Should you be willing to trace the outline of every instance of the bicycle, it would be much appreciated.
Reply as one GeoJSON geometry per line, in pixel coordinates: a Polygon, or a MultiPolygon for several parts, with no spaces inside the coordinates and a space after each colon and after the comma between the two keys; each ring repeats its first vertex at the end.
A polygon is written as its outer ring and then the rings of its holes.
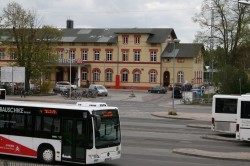
{"type": "Polygon", "coordinates": [[[179,101],[183,104],[191,104],[192,103],[189,98],[183,98],[179,101]]]}
{"type": "Polygon", "coordinates": [[[88,98],[89,97],[93,98],[97,97],[98,93],[98,91],[97,90],[93,90],[89,89],[86,96],[88,98]]]}

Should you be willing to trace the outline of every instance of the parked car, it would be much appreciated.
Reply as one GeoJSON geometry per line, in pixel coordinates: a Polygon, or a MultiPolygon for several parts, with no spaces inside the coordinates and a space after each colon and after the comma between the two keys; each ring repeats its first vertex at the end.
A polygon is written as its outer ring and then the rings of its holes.
{"type": "Polygon", "coordinates": [[[155,86],[157,87],[153,87],[153,88],[148,90],[148,92],[153,93],[164,94],[168,91],[167,90],[165,87],[161,86],[155,86]]]}
{"type": "Polygon", "coordinates": [[[108,96],[108,90],[102,85],[95,84],[91,84],[90,83],[89,90],[97,90],[98,92],[98,96],[108,96]]]}
{"type": "MultiPolygon", "coordinates": [[[[174,87],[174,98],[182,98],[182,88],[178,86],[174,87]]],[[[173,97],[173,92],[172,94],[172,99],[173,97]]]]}
{"type": "Polygon", "coordinates": [[[55,93],[60,93],[64,91],[66,91],[66,90],[71,88],[72,89],[77,89],[77,86],[70,83],[71,82],[64,81],[60,81],[58,82],[57,82],[53,90],[55,93]]]}

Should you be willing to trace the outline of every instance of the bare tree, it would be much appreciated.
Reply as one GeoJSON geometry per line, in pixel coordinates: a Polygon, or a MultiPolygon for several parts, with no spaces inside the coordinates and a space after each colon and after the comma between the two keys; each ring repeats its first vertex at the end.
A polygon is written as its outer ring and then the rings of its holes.
{"type": "Polygon", "coordinates": [[[201,12],[196,14],[193,18],[194,21],[198,23],[201,27],[201,31],[197,33],[196,40],[199,41],[205,42],[207,46],[211,49],[210,44],[212,43],[216,48],[219,47],[223,49],[224,51],[223,55],[220,54],[220,58],[219,59],[224,61],[216,61],[222,66],[228,64],[235,66],[240,66],[237,60],[240,55],[239,51],[242,45],[246,44],[249,40],[248,35],[249,37],[249,30],[247,25],[249,24],[249,17],[250,9],[245,5],[238,4],[238,0],[204,0],[202,4],[201,12]]]}
{"type": "Polygon", "coordinates": [[[19,4],[15,2],[10,2],[3,10],[3,14],[0,18],[1,24],[5,32],[9,37],[4,41],[6,45],[12,46],[16,47],[17,62],[13,65],[25,67],[25,72],[26,77],[25,84],[25,88],[29,90],[29,83],[31,79],[41,78],[48,70],[47,66],[55,61],[52,60],[56,54],[53,50],[53,43],[59,40],[62,33],[56,28],[49,26],[42,26],[39,24],[39,20],[35,12],[28,10],[23,9],[19,4]]]}

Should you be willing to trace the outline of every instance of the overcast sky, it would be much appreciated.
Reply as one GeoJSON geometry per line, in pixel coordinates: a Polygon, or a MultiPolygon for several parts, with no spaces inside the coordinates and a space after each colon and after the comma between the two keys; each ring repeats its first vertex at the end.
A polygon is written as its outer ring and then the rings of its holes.
{"type": "Polygon", "coordinates": [[[2,15],[2,9],[7,6],[7,4],[14,1],[20,4],[25,9],[30,10],[34,10],[42,21],[42,24],[49,25],[59,28],[66,28],[66,19],[73,19],[75,28],[148,28],[173,28],[177,36],[181,41],[181,43],[192,43],[194,39],[194,36],[199,29],[199,25],[194,23],[192,20],[193,15],[200,12],[201,4],[202,0],[0,0],[0,15],[2,15]]]}

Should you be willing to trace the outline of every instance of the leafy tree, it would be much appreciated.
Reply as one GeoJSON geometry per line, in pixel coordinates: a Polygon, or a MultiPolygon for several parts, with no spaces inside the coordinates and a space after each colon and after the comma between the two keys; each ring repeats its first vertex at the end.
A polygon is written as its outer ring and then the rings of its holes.
{"type": "Polygon", "coordinates": [[[3,42],[10,47],[16,47],[17,62],[12,65],[25,67],[25,88],[29,90],[29,84],[30,80],[39,80],[44,77],[45,73],[48,72],[48,65],[54,62],[54,59],[57,53],[53,49],[53,44],[60,39],[62,33],[56,28],[49,26],[40,26],[38,18],[35,12],[28,10],[23,9],[19,4],[15,2],[10,2],[3,10],[3,14],[0,18],[2,28],[9,37],[3,42]]]}
{"type": "Polygon", "coordinates": [[[201,12],[196,14],[192,19],[201,26],[201,31],[197,33],[196,37],[196,41],[203,42],[210,51],[208,56],[209,60],[209,65],[213,64],[218,71],[219,72],[216,79],[216,83],[220,83],[220,87],[223,92],[232,93],[239,93],[239,91],[234,90],[235,85],[240,85],[235,82],[239,82],[239,77],[234,76],[234,72],[239,74],[246,75],[246,71],[242,69],[247,68],[247,62],[244,67],[241,63],[249,61],[249,53],[245,51],[249,49],[249,40],[250,32],[248,26],[250,22],[250,11],[248,6],[240,4],[235,0],[204,0],[202,4],[201,12]],[[226,79],[230,85],[234,85],[233,87],[231,86],[227,87],[225,83],[226,79]],[[232,70],[232,76],[230,76],[230,70],[232,70]],[[230,65],[232,68],[228,70],[230,65]]]}

